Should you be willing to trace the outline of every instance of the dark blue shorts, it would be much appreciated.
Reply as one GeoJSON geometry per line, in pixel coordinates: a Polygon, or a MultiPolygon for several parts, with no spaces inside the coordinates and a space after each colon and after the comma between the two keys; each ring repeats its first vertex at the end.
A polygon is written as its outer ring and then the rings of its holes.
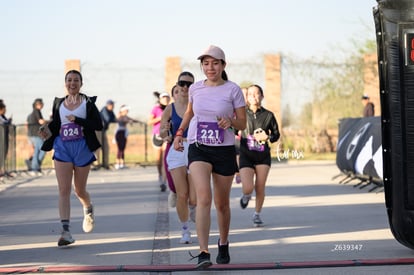
{"type": "Polygon", "coordinates": [[[57,136],[54,141],[54,146],[53,144],[54,152],[53,159],[58,161],[65,162],[69,162],[74,164],[74,166],[81,167],[87,166],[96,160],[96,156],[87,146],[86,142],[84,138],[72,141],[62,141],[60,137],[61,136],[57,136]]]}
{"type": "Polygon", "coordinates": [[[229,176],[233,175],[238,172],[238,168],[236,160],[236,153],[235,146],[210,146],[194,143],[189,145],[188,154],[188,161],[189,165],[195,161],[201,161],[209,163],[213,166],[212,171],[217,174],[224,176],[229,176]]]}

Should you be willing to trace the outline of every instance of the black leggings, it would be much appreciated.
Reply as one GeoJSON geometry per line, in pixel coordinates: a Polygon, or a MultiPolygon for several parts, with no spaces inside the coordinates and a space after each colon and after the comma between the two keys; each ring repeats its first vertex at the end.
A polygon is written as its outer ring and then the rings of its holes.
{"type": "Polygon", "coordinates": [[[124,152],[126,147],[127,139],[125,135],[125,130],[120,130],[116,133],[115,137],[118,149],[117,154],[117,159],[124,159],[124,152]]]}

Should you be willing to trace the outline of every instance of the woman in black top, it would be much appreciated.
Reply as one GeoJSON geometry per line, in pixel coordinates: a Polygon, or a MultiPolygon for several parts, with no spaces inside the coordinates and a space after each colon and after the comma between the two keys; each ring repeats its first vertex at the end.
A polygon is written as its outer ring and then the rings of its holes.
{"type": "Polygon", "coordinates": [[[240,161],[239,165],[243,195],[240,200],[240,204],[243,210],[246,208],[251,197],[252,192],[255,191],[256,195],[256,201],[255,212],[253,216],[253,223],[255,227],[264,226],[260,216],[260,212],[264,203],[265,191],[265,185],[271,164],[271,154],[269,144],[275,142],[279,139],[280,135],[277,122],[274,114],[261,106],[261,103],[264,97],[262,88],[257,85],[253,85],[248,88],[246,95],[247,103],[247,128],[241,133],[240,150],[240,161]]]}
{"type": "Polygon", "coordinates": [[[101,146],[96,136],[95,131],[100,131],[103,127],[99,111],[95,104],[96,100],[96,96],[90,97],[79,92],[82,85],[82,76],[79,71],[71,70],[65,75],[65,84],[67,91],[67,96],[60,98],[55,98],[53,106],[52,121],[39,130],[40,137],[46,139],[41,150],[48,151],[54,149],[53,157],[59,191],[59,212],[63,230],[60,238],[58,241],[58,246],[65,246],[71,244],[75,241],[72,237],[69,230],[70,220],[70,197],[72,186],[72,179],[74,180],[75,192],[83,207],[84,211],[83,230],[87,233],[92,231],[94,227],[94,214],[90,196],[86,189],[87,181],[91,163],[96,160],[94,152],[101,146]]]}

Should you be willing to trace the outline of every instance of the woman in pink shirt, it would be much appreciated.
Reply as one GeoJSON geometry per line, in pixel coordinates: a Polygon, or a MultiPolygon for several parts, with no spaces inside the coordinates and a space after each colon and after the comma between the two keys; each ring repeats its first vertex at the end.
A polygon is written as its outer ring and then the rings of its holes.
{"type": "Polygon", "coordinates": [[[149,120],[147,124],[152,126],[152,141],[156,156],[156,162],[158,173],[158,179],[162,193],[166,190],[166,176],[163,172],[163,156],[165,149],[164,141],[160,136],[160,124],[163,111],[170,102],[170,97],[168,93],[164,92],[162,93],[154,92],[154,95],[158,97],[158,101],[151,111],[149,120]]]}

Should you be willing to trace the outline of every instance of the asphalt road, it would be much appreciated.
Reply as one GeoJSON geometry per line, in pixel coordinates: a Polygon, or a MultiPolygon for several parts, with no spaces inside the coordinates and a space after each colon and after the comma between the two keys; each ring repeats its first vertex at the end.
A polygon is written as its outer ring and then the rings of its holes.
{"type": "MultiPolygon", "coordinates": [[[[234,182],[231,195],[232,216],[230,238],[231,263],[227,265],[214,265],[205,271],[194,271],[196,260],[190,261],[189,251],[198,254],[198,246],[193,223],[190,227],[193,233],[193,244],[179,244],[180,226],[175,209],[168,207],[167,192],[160,192],[155,167],[132,167],[123,170],[91,171],[88,188],[95,206],[96,224],[95,230],[88,234],[82,232],[82,208],[76,197],[72,195],[72,209],[71,230],[76,243],[64,249],[56,247],[60,232],[57,204],[58,200],[56,181],[53,171],[46,175],[36,177],[20,174],[16,178],[0,184],[0,273],[25,273],[110,274],[114,273],[163,274],[333,274],[414,274],[414,251],[398,243],[393,237],[389,229],[384,203],[384,192],[367,192],[372,186],[361,189],[353,186],[358,182],[340,183],[339,171],[334,162],[321,162],[291,161],[287,163],[273,163],[267,186],[267,194],[262,215],[265,226],[261,228],[253,228],[251,220],[254,198],[246,209],[242,210],[239,205],[241,186],[234,182]]],[[[217,254],[217,242],[218,236],[215,210],[213,206],[210,240],[210,250],[213,262],[217,254]]]]}

